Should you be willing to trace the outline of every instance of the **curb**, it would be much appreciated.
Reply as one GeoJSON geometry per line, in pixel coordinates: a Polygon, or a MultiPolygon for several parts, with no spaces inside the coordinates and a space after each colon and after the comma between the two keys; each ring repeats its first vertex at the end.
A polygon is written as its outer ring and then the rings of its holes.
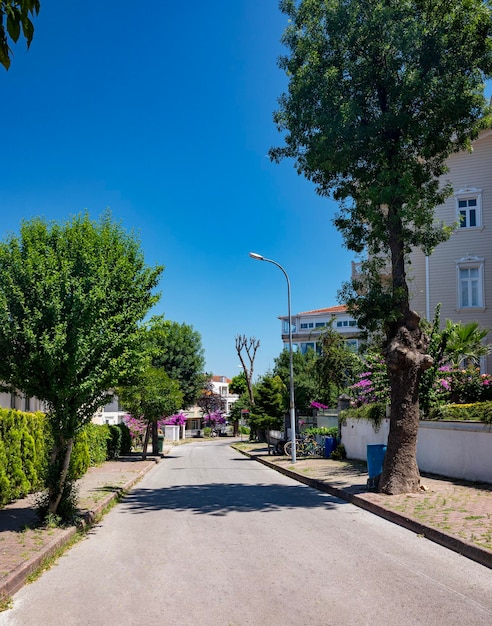
{"type": "Polygon", "coordinates": [[[113,501],[119,498],[141,480],[146,473],[153,469],[155,465],[161,461],[162,457],[156,457],[149,461],[149,465],[139,471],[135,476],[124,485],[114,492],[110,494],[93,509],[85,512],[77,526],[73,526],[65,530],[61,535],[45,546],[41,551],[31,558],[26,560],[14,569],[0,584],[0,600],[12,596],[20,590],[26,583],[27,578],[41,566],[44,561],[54,555],[58,550],[64,546],[75,536],[78,531],[89,528],[94,524],[98,517],[107,506],[113,501]]]}
{"type": "Polygon", "coordinates": [[[390,510],[386,509],[380,505],[369,501],[344,489],[333,486],[322,481],[304,476],[286,468],[277,466],[266,459],[242,450],[235,449],[240,453],[278,472],[306,485],[339,498],[367,511],[403,527],[436,543],[486,567],[492,569],[492,553],[444,532],[428,526],[390,510]]]}

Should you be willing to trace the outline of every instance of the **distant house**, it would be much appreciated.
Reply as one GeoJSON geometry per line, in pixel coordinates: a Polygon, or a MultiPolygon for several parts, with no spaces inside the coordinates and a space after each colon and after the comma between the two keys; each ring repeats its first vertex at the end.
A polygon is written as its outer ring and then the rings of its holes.
{"type": "Polygon", "coordinates": [[[29,397],[19,393],[10,393],[4,392],[0,394],[0,407],[5,408],[10,408],[26,412],[38,412],[36,411],[46,412],[45,403],[34,397],[29,397]]]}
{"type": "MultiPolygon", "coordinates": [[[[464,323],[476,321],[484,328],[492,329],[492,134],[492,130],[488,129],[483,131],[473,143],[473,151],[453,154],[447,160],[449,171],[443,180],[451,182],[453,194],[436,209],[436,219],[447,225],[456,225],[456,229],[448,241],[441,244],[427,257],[420,251],[411,252],[407,275],[411,294],[411,307],[431,321],[437,304],[441,303],[441,324],[444,325],[446,319],[464,323]]],[[[488,371],[492,371],[492,356],[481,365],[488,371]]],[[[492,342],[492,335],[486,341],[492,342]]]]}
{"type": "MultiPolygon", "coordinates": [[[[348,312],[346,306],[340,305],[303,312],[292,316],[292,337],[293,347],[304,354],[310,349],[318,353],[321,349],[319,338],[324,329],[332,322],[333,328],[341,335],[347,345],[356,351],[359,346],[360,331],[355,320],[348,312]]],[[[289,321],[288,316],[280,316],[282,327],[282,339],[284,348],[288,349],[289,339],[289,321]]]]}
{"type": "MultiPolygon", "coordinates": [[[[213,392],[220,396],[222,406],[221,410],[226,419],[227,419],[231,406],[238,400],[239,396],[229,392],[229,385],[232,380],[224,376],[212,376],[211,381],[213,392]]],[[[203,427],[203,411],[199,406],[195,405],[183,412],[188,416],[186,427],[187,434],[190,435],[195,433],[203,427]]]]}

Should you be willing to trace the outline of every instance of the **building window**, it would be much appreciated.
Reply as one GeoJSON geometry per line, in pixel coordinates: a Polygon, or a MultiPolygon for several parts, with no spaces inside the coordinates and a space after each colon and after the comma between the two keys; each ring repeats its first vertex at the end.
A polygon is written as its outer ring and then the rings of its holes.
{"type": "Polygon", "coordinates": [[[482,194],[482,190],[474,188],[466,188],[457,192],[455,196],[456,200],[457,216],[459,228],[471,228],[480,227],[482,224],[481,216],[482,194]]]}
{"type": "Polygon", "coordinates": [[[316,322],[315,327],[316,328],[322,328],[326,326],[326,323],[324,322],[316,322]]]}
{"type": "Polygon", "coordinates": [[[308,342],[304,343],[300,343],[300,352],[304,355],[306,354],[309,349],[315,351],[316,346],[315,342],[308,342]]]}
{"type": "Polygon", "coordinates": [[[358,340],[356,339],[348,339],[344,341],[346,342],[345,343],[350,350],[354,352],[357,352],[358,350],[358,340]]]}
{"type": "Polygon", "coordinates": [[[459,308],[480,308],[484,306],[483,272],[483,259],[476,257],[467,256],[457,262],[458,282],[458,304],[459,308]]]}

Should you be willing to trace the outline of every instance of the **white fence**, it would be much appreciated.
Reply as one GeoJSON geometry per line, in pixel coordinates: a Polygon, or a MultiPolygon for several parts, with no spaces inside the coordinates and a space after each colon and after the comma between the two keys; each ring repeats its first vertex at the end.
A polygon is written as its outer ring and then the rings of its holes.
{"type": "MultiPolygon", "coordinates": [[[[438,422],[422,421],[419,426],[417,450],[417,462],[420,470],[453,478],[492,483],[492,425],[473,422],[438,422]]],[[[376,432],[371,421],[349,418],[342,422],[341,436],[348,458],[366,460],[368,444],[386,444],[389,430],[389,419],[384,419],[376,432]]]]}

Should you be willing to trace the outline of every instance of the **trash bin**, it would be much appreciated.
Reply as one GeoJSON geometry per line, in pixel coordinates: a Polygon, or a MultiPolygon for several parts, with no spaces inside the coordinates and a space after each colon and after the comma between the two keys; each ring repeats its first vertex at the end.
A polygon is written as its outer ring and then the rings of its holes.
{"type": "Polygon", "coordinates": [[[337,445],[337,438],[335,437],[326,437],[325,440],[324,445],[325,443],[324,454],[325,458],[330,458],[332,452],[336,449],[337,445]]]}
{"type": "Polygon", "coordinates": [[[373,488],[377,488],[380,476],[382,472],[383,464],[387,446],[383,444],[367,444],[367,462],[369,478],[367,482],[368,487],[373,488]]]}
{"type": "Polygon", "coordinates": [[[158,449],[159,453],[161,453],[163,452],[164,436],[165,435],[158,435],[158,449]]]}

